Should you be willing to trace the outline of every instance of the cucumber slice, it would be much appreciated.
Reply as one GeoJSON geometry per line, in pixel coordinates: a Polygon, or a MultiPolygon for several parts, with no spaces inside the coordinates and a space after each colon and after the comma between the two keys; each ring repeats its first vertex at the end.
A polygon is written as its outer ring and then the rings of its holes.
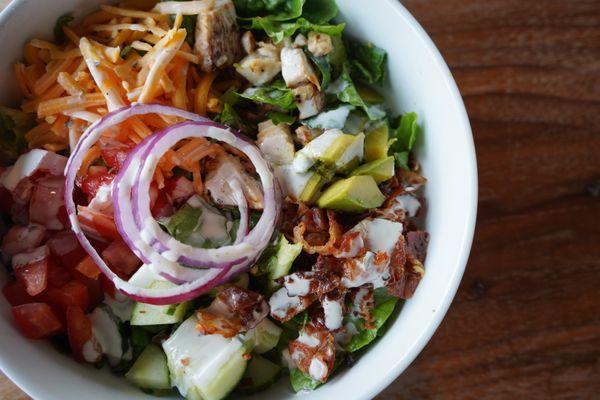
{"type": "Polygon", "coordinates": [[[237,389],[243,393],[249,394],[258,392],[266,389],[274,383],[279,377],[283,368],[279,365],[272,362],[260,356],[254,356],[248,366],[237,389]]]}
{"type": "Polygon", "coordinates": [[[245,371],[247,362],[245,356],[246,350],[239,338],[225,338],[220,335],[202,335],[196,329],[197,320],[194,315],[181,324],[168,340],[163,343],[163,348],[166,354],[172,382],[188,400],[221,400],[235,388],[245,371]]]}
{"type": "MultiPolygon", "coordinates": [[[[131,325],[140,326],[174,324],[182,321],[188,308],[189,302],[162,306],[157,306],[139,302],[134,305],[131,318],[131,325]]],[[[164,289],[172,287],[172,283],[164,281],[155,281],[150,286],[150,288],[159,289],[164,289]]]]}
{"type": "Polygon", "coordinates": [[[276,347],[282,332],[282,329],[268,319],[265,319],[257,326],[249,331],[245,336],[245,344],[247,349],[257,354],[262,354],[267,352],[276,347]]]}
{"type": "Polygon", "coordinates": [[[167,364],[167,359],[165,354],[160,347],[154,344],[149,344],[144,350],[135,362],[131,368],[125,375],[126,379],[139,388],[150,390],[162,390],[171,389],[169,370],[167,364]]]}

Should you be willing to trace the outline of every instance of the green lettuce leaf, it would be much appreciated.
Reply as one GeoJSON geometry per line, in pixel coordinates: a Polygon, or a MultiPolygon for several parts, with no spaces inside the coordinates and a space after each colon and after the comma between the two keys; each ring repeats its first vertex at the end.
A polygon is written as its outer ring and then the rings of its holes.
{"type": "Polygon", "coordinates": [[[260,16],[276,21],[284,21],[300,17],[301,16],[305,0],[234,0],[236,11],[242,20],[260,16]]]}
{"type": "Polygon", "coordinates": [[[386,63],[387,59],[387,55],[386,51],[370,43],[362,43],[355,41],[348,41],[348,52],[350,56],[351,74],[357,79],[373,84],[382,82],[385,76],[386,63]]]}
{"type": "Polygon", "coordinates": [[[62,15],[56,21],[53,33],[54,33],[55,42],[59,44],[63,44],[68,40],[63,30],[63,27],[67,26],[75,19],[71,13],[66,14],[62,15]]]}
{"type": "Polygon", "coordinates": [[[374,329],[367,329],[364,325],[364,321],[362,318],[354,321],[353,322],[358,332],[352,338],[345,348],[348,352],[354,352],[364,347],[372,342],[377,337],[379,332],[394,310],[399,298],[389,295],[386,288],[375,289],[374,295],[375,305],[372,311],[373,323],[374,329]]]}
{"type": "Polygon", "coordinates": [[[202,201],[202,208],[194,207],[186,203],[174,214],[170,217],[161,219],[158,221],[165,230],[173,237],[179,241],[198,248],[215,248],[231,244],[235,238],[233,237],[236,232],[236,221],[230,221],[215,209],[202,201]],[[208,217],[208,214],[212,214],[210,224],[218,223],[222,224],[225,235],[221,237],[214,237],[208,238],[203,235],[203,227],[204,219],[208,217]]]}
{"type": "Polygon", "coordinates": [[[308,375],[304,373],[298,369],[295,369],[290,372],[290,380],[292,387],[295,392],[306,391],[310,391],[315,389],[323,383],[313,379],[308,375]]]}
{"type": "Polygon", "coordinates": [[[413,147],[421,130],[418,124],[418,115],[413,112],[402,115],[396,123],[398,127],[392,128],[391,136],[393,141],[390,147],[391,151],[393,152],[398,166],[403,168],[408,169],[408,164],[409,154],[413,147]]]}
{"type": "Polygon", "coordinates": [[[245,134],[249,135],[256,131],[256,126],[253,125],[239,116],[239,115],[233,106],[228,103],[224,103],[223,110],[215,119],[220,123],[231,127],[240,131],[245,134]]]}
{"type": "Polygon", "coordinates": [[[341,76],[329,86],[327,93],[335,94],[340,101],[344,102],[363,109],[368,116],[370,120],[379,120],[385,118],[386,115],[379,105],[371,105],[364,101],[361,97],[350,75],[348,64],[345,64],[341,76]]]}
{"type": "Polygon", "coordinates": [[[336,25],[326,25],[314,24],[304,18],[298,18],[297,20],[288,22],[281,22],[270,18],[256,17],[249,20],[245,28],[256,30],[262,30],[277,43],[281,42],[284,38],[293,36],[298,31],[305,33],[311,31],[327,34],[332,36],[339,35],[343,32],[345,25],[344,23],[336,25]]]}
{"type": "Polygon", "coordinates": [[[311,60],[317,67],[320,72],[321,76],[321,90],[327,89],[331,80],[331,67],[329,62],[327,56],[318,57],[306,49],[305,48],[305,52],[311,60]]]}
{"type": "Polygon", "coordinates": [[[336,17],[338,12],[338,8],[334,0],[306,0],[303,9],[302,16],[309,21],[315,24],[324,24],[329,23],[332,19],[336,17]]]}
{"type": "Polygon", "coordinates": [[[0,106],[0,153],[1,165],[6,163],[11,164],[27,147],[27,142],[25,136],[26,133],[35,126],[35,118],[33,114],[28,114],[18,110],[0,106]]]}
{"type": "Polygon", "coordinates": [[[296,122],[296,116],[279,112],[273,111],[272,111],[267,114],[267,117],[271,120],[273,124],[277,125],[281,123],[285,123],[286,124],[291,125],[296,122]]]}
{"type": "Polygon", "coordinates": [[[255,265],[252,269],[252,274],[255,276],[267,275],[270,280],[274,280],[282,277],[288,275],[293,263],[302,251],[302,244],[291,244],[282,234],[274,245],[267,247],[255,265]]]}
{"type": "Polygon", "coordinates": [[[267,104],[275,106],[285,110],[291,110],[296,108],[296,106],[293,91],[280,84],[276,82],[270,86],[256,87],[252,87],[245,90],[240,96],[246,99],[254,101],[254,102],[267,104]]]}

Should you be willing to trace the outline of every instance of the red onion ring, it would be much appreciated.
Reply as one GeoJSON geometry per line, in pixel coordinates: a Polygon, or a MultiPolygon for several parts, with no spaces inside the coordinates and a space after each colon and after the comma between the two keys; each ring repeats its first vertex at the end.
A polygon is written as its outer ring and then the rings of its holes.
{"type": "MultiPolygon", "coordinates": [[[[133,209],[136,219],[144,225],[140,236],[146,239],[146,244],[152,247],[166,259],[194,267],[211,267],[226,262],[245,267],[267,246],[273,233],[280,210],[277,182],[267,163],[255,146],[231,131],[223,128],[214,123],[186,122],[166,129],[156,134],[152,144],[147,147],[142,157],[143,163],[139,180],[133,192],[133,209]],[[258,172],[264,190],[264,211],[256,226],[240,243],[215,249],[200,249],[178,242],[163,231],[151,215],[149,191],[154,172],[162,155],[179,141],[191,137],[205,137],[224,142],[237,148],[248,156],[258,172]]],[[[143,251],[142,245],[136,250],[143,251]]]]}
{"type": "Polygon", "coordinates": [[[97,122],[91,125],[82,136],[67,163],[65,174],[66,178],[64,195],[65,205],[68,214],[72,229],[81,245],[99,267],[102,272],[114,283],[116,288],[135,300],[151,304],[162,305],[177,303],[192,299],[240,272],[238,268],[202,270],[202,276],[192,282],[182,284],[173,288],[165,289],[154,289],[142,288],[132,285],[118,277],[108,266],[89,241],[83,232],[79,223],[76,207],[73,197],[77,173],[83,162],[83,158],[105,130],[133,116],[154,113],[176,116],[182,118],[200,121],[206,121],[206,119],[185,111],[161,105],[138,105],[121,109],[110,113],[97,122]]]}

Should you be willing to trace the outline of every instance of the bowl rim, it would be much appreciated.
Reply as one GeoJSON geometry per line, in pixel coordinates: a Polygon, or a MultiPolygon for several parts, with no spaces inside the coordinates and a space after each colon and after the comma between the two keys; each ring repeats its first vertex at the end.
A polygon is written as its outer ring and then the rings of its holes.
{"type": "MultiPolygon", "coordinates": [[[[466,268],[472,245],[476,223],[478,195],[478,173],[474,141],[468,115],[461,94],[450,70],[439,51],[425,30],[399,0],[381,0],[393,9],[396,15],[406,23],[419,39],[421,44],[431,57],[436,68],[444,77],[444,83],[453,100],[452,106],[456,111],[460,124],[460,130],[465,137],[465,154],[467,166],[466,186],[469,192],[467,196],[468,202],[465,206],[464,230],[460,234],[461,247],[459,255],[454,263],[454,270],[435,315],[412,348],[385,371],[378,371],[380,375],[371,380],[369,387],[360,394],[361,398],[369,399],[374,397],[390,385],[415,359],[423,349],[437,330],[448,310],[454,298],[466,268]]],[[[40,399],[44,398],[43,388],[31,384],[26,375],[17,373],[0,356],[0,370],[14,383],[29,396],[40,399]]],[[[10,18],[26,3],[32,0],[12,0],[0,13],[0,27],[10,18]]]]}

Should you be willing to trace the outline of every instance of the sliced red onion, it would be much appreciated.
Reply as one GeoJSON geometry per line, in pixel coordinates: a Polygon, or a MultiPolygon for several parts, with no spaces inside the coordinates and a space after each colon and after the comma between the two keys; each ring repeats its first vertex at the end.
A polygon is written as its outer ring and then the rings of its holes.
{"type": "Polygon", "coordinates": [[[167,289],[153,289],[143,288],[130,284],[120,278],[111,270],[88,240],[81,228],[77,215],[76,207],[73,197],[76,176],[86,154],[99,138],[105,130],[118,124],[133,116],[154,113],[175,116],[200,121],[208,121],[204,118],[175,108],[159,105],[138,105],[117,110],[107,115],[86,130],[69,159],[65,171],[65,206],[68,214],[72,229],[81,245],[92,258],[106,276],[114,283],[116,288],[135,300],[151,304],[162,305],[177,303],[189,300],[194,298],[238,273],[238,268],[203,270],[198,271],[199,275],[197,280],[167,289]]]}
{"type": "Polygon", "coordinates": [[[169,248],[160,254],[166,259],[195,267],[214,267],[225,262],[246,266],[267,246],[275,228],[275,223],[279,213],[280,205],[278,199],[279,188],[272,172],[256,146],[231,131],[212,123],[186,122],[166,129],[157,134],[142,156],[143,164],[139,180],[133,191],[133,208],[135,217],[143,226],[142,236],[146,244],[159,251],[169,248]],[[162,155],[181,140],[194,137],[203,137],[227,143],[245,153],[254,165],[261,180],[264,192],[264,212],[254,229],[239,243],[215,249],[203,249],[190,246],[176,240],[163,231],[151,214],[149,191],[154,172],[162,155]]]}
{"type": "Polygon", "coordinates": [[[237,203],[240,214],[240,220],[234,244],[240,243],[248,233],[249,223],[249,213],[247,200],[244,195],[240,182],[236,180],[229,182],[231,187],[234,194],[234,199],[237,203]]]}

